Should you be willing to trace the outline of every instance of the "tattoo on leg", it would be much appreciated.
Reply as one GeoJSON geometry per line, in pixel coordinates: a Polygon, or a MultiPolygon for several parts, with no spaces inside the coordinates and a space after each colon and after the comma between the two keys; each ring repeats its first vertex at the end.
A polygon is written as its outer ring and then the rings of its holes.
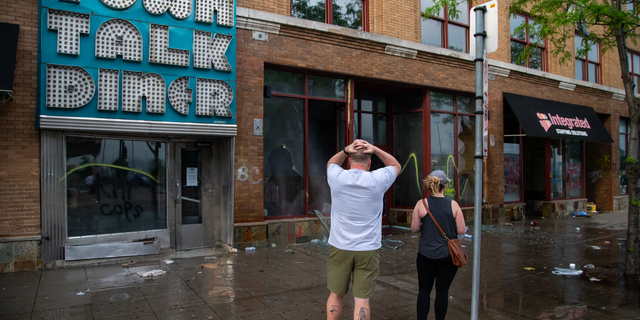
{"type": "Polygon", "coordinates": [[[338,306],[336,305],[331,305],[330,312],[332,315],[338,312],[338,306]]]}
{"type": "Polygon", "coordinates": [[[359,312],[358,315],[358,319],[361,320],[365,320],[367,318],[366,315],[366,314],[368,310],[367,308],[361,307],[359,312]]]}

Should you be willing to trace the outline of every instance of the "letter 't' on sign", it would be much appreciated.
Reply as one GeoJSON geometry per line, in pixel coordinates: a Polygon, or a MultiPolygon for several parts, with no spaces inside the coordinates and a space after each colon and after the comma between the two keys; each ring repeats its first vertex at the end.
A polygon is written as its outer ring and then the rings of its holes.
{"type": "Polygon", "coordinates": [[[233,90],[229,84],[221,80],[197,78],[197,92],[196,115],[205,116],[212,116],[215,110],[215,115],[219,117],[234,117],[229,107],[233,100],[233,90]]]}
{"type": "Polygon", "coordinates": [[[142,61],[143,44],[142,37],[138,29],[128,21],[120,19],[113,19],[105,22],[97,29],[95,40],[95,56],[101,58],[115,59],[119,54],[123,60],[138,61],[142,61]]]}
{"type": "Polygon", "coordinates": [[[46,106],[53,108],[79,108],[89,103],[93,97],[95,89],[95,85],[92,76],[84,69],[80,67],[47,64],[47,82],[46,106]]]}
{"type": "Polygon", "coordinates": [[[159,15],[165,13],[168,9],[172,16],[178,19],[184,19],[190,16],[191,12],[191,0],[144,0],[143,3],[144,6],[147,11],[152,14],[159,15]]]}
{"type": "Polygon", "coordinates": [[[136,1],[137,0],[101,0],[102,3],[108,7],[113,9],[120,10],[128,8],[132,6],[136,1]]]}
{"type": "Polygon", "coordinates": [[[122,110],[130,112],[142,112],[142,98],[146,96],[146,113],[165,113],[165,103],[166,87],[165,80],[159,74],[128,71],[123,71],[122,98],[122,110]]]}
{"type": "Polygon", "coordinates": [[[233,71],[226,57],[226,52],[232,39],[232,36],[219,34],[216,34],[212,40],[210,32],[195,30],[194,35],[193,52],[194,50],[194,67],[198,68],[211,69],[212,64],[215,70],[224,71],[233,71]]]}
{"type": "Polygon", "coordinates": [[[118,111],[119,89],[119,70],[109,69],[104,69],[100,68],[99,71],[98,98],[98,110],[111,111],[118,111]]]}
{"type": "Polygon", "coordinates": [[[188,89],[189,83],[189,77],[180,77],[174,80],[170,85],[168,90],[169,100],[173,108],[178,112],[185,115],[189,115],[189,105],[192,101],[192,89],[188,89]]]}
{"type": "Polygon", "coordinates": [[[213,23],[213,18],[214,10],[217,14],[217,25],[232,27],[234,26],[234,0],[196,0],[196,22],[213,23]]]}
{"type": "Polygon", "coordinates": [[[187,67],[190,65],[190,50],[174,49],[169,48],[169,26],[153,24],[150,25],[149,44],[149,62],[170,65],[184,66],[187,67]]]}
{"type": "Polygon", "coordinates": [[[89,34],[90,28],[90,15],[85,14],[49,9],[47,23],[48,29],[56,30],[58,31],[57,44],[57,52],[67,54],[79,55],[80,51],[80,34],[89,34]]]}

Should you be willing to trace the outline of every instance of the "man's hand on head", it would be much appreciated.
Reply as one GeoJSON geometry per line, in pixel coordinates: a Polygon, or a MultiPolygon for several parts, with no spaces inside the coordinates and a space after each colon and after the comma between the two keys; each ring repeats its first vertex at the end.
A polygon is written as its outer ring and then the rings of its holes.
{"type": "Polygon", "coordinates": [[[368,154],[373,154],[375,151],[375,146],[371,144],[364,140],[358,139],[354,141],[355,142],[351,145],[355,145],[356,150],[364,149],[363,153],[368,154]]]}

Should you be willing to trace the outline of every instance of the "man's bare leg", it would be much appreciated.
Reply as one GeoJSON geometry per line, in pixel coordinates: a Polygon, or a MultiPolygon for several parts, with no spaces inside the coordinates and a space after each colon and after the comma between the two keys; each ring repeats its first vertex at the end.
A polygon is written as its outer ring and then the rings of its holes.
{"type": "Polygon", "coordinates": [[[365,299],[354,297],[354,320],[370,320],[371,314],[369,303],[369,298],[365,299]]]}
{"type": "Polygon", "coordinates": [[[339,295],[332,292],[331,292],[327,302],[326,309],[327,307],[327,320],[336,320],[340,318],[343,304],[343,295],[339,295]]]}

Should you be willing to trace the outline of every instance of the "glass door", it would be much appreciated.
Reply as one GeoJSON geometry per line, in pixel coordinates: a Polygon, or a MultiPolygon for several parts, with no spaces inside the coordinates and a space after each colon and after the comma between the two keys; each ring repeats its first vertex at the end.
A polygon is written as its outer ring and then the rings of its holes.
{"type": "Polygon", "coordinates": [[[213,216],[211,208],[212,195],[205,186],[211,185],[211,148],[209,144],[195,143],[178,143],[175,149],[174,155],[175,159],[174,198],[176,225],[176,241],[178,250],[190,249],[213,246],[213,237],[212,224],[213,216]]]}

